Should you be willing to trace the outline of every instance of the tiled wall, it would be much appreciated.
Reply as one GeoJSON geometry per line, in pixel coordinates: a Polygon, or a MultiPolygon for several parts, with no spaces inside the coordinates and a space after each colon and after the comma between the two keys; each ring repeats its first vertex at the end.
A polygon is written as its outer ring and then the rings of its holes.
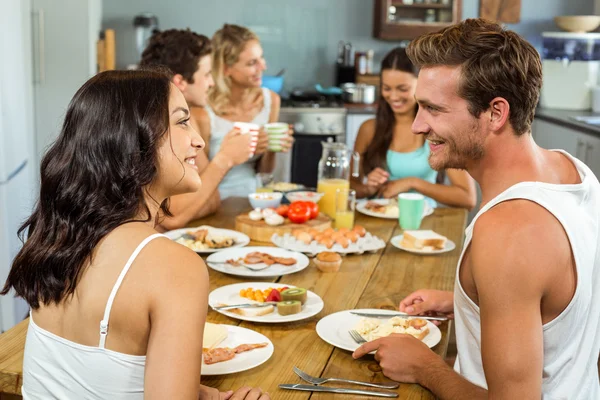
{"type": "MultiPolygon", "coordinates": [[[[161,29],[188,27],[195,31],[210,36],[226,22],[244,25],[255,31],[261,38],[269,68],[266,74],[273,74],[285,67],[285,89],[311,87],[317,82],[326,86],[334,83],[334,70],[338,41],[350,41],[357,50],[375,49],[375,68],[386,52],[399,43],[382,41],[372,38],[373,0],[145,0],[103,0],[103,27],[117,29],[117,62],[120,67],[137,62],[132,22],[134,15],[143,12],[153,12],[159,19],[161,29]]],[[[508,26],[522,34],[539,49],[541,45],[539,33],[548,30],[556,30],[551,18],[556,15],[568,15],[589,14],[594,11],[594,0],[543,0],[543,4],[532,0],[523,0],[521,23],[508,26]]],[[[463,0],[463,18],[478,17],[479,0],[463,0]]]]}

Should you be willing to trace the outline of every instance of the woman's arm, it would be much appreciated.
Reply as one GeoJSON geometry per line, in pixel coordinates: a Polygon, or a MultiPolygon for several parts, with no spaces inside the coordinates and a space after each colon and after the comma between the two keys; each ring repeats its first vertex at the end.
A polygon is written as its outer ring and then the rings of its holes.
{"type": "Polygon", "coordinates": [[[436,201],[450,206],[461,207],[470,210],[475,207],[477,199],[476,194],[475,183],[472,177],[464,170],[448,169],[446,173],[450,181],[449,185],[431,183],[422,179],[414,177],[405,178],[389,182],[381,191],[384,198],[391,198],[397,195],[397,194],[414,190],[436,201]]]}
{"type": "Polygon", "coordinates": [[[198,400],[202,357],[202,340],[208,305],[209,277],[205,264],[194,252],[173,242],[165,242],[161,247],[155,246],[153,258],[155,262],[147,267],[150,284],[150,293],[149,316],[151,329],[149,334],[144,381],[145,399],[162,399],[173,398],[187,400],[198,400]]]}
{"type": "MultiPolygon", "coordinates": [[[[275,167],[276,153],[268,151],[266,151],[262,156],[257,165],[257,172],[261,172],[272,173],[275,167]]],[[[281,102],[280,96],[273,91],[269,90],[271,97],[271,108],[269,118],[269,123],[278,122],[280,110],[281,102]]],[[[265,131],[261,131],[261,135],[265,135],[263,139],[269,141],[265,131]]],[[[259,136],[259,143],[261,139],[259,136]]]]}
{"type": "MultiPolygon", "coordinates": [[[[377,193],[378,188],[377,186],[369,185],[363,183],[364,177],[363,157],[374,136],[375,131],[376,119],[371,119],[362,123],[359,129],[355,142],[354,149],[361,157],[359,168],[359,177],[350,179],[351,188],[355,190],[358,198],[370,197],[377,193]]],[[[353,159],[351,162],[351,170],[354,168],[353,159]]]]}

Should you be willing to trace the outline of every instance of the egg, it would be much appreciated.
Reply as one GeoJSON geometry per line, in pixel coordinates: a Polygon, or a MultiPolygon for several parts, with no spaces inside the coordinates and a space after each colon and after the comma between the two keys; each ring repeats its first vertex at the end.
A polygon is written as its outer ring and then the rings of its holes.
{"type": "Polygon", "coordinates": [[[332,248],[334,244],[334,240],[328,237],[323,237],[318,243],[322,245],[323,245],[329,249],[331,249],[332,248]]]}
{"type": "Polygon", "coordinates": [[[352,242],[356,243],[357,242],[359,238],[359,234],[358,233],[353,231],[350,231],[346,233],[345,236],[347,238],[352,242]]]}
{"type": "Polygon", "coordinates": [[[349,239],[343,236],[341,236],[335,239],[335,241],[336,243],[341,245],[344,248],[348,248],[350,241],[349,243],[349,239]]]}
{"type": "Polygon", "coordinates": [[[357,233],[359,236],[363,237],[366,235],[366,231],[365,228],[359,225],[355,225],[352,231],[357,233]]]}
{"type": "Polygon", "coordinates": [[[331,228],[328,228],[324,230],[323,233],[324,234],[329,237],[334,233],[335,233],[335,230],[331,228]]]}
{"type": "Polygon", "coordinates": [[[306,244],[308,245],[309,244],[312,242],[312,236],[307,232],[302,232],[297,236],[297,240],[301,241],[306,244]]]}
{"type": "Polygon", "coordinates": [[[347,233],[350,231],[348,228],[339,228],[338,231],[338,233],[346,234],[347,233]]]}

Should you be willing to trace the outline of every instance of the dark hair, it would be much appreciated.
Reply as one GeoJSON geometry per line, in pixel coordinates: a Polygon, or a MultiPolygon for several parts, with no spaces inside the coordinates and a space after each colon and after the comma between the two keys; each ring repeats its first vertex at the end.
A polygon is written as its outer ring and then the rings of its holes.
{"type": "Polygon", "coordinates": [[[146,48],[143,52],[140,66],[146,67],[158,65],[168,67],[173,74],[180,74],[188,83],[194,83],[193,75],[197,71],[199,60],[204,56],[211,54],[212,50],[211,42],[209,38],[203,35],[198,34],[188,29],[184,30],[171,29],[162,32],[156,31],[152,35],[146,48]]]}
{"type": "Polygon", "coordinates": [[[421,36],[410,43],[407,50],[409,56],[414,63],[420,67],[445,65],[462,67],[458,94],[468,102],[469,113],[478,118],[482,112],[489,109],[491,100],[496,97],[503,97],[510,105],[509,121],[518,136],[529,131],[532,123],[542,84],[542,68],[539,54],[532,45],[513,31],[506,30],[499,24],[481,19],[468,19],[437,32],[421,36]]]}
{"type": "Polygon", "coordinates": [[[417,70],[407,56],[405,48],[397,47],[390,51],[384,58],[381,63],[379,96],[377,109],[375,133],[373,139],[366,149],[363,159],[363,171],[366,174],[378,167],[385,168],[386,164],[386,154],[392,142],[395,122],[395,116],[391,107],[383,97],[382,92],[383,81],[382,76],[384,70],[396,70],[411,73],[417,76],[417,70]]]}
{"type": "MultiPolygon", "coordinates": [[[[170,79],[167,75],[154,71],[109,71],[100,73],[89,80],[79,89],[69,104],[60,134],[41,161],[41,185],[39,199],[32,214],[18,231],[22,240],[26,231],[28,237],[15,259],[1,294],[7,294],[12,287],[35,310],[42,304],[57,304],[67,296],[74,293],[79,278],[99,241],[115,228],[146,213],[148,222],[153,218],[145,200],[146,187],[155,179],[158,169],[158,148],[164,140],[168,140],[170,79]]],[[[163,213],[169,214],[166,201],[159,205],[163,213]]]]}

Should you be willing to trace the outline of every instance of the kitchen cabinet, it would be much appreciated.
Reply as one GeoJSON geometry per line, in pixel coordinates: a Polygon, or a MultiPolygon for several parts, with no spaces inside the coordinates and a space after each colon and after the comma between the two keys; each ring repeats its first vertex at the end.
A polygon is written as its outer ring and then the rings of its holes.
{"type": "Polygon", "coordinates": [[[461,21],[462,0],[376,0],[374,7],[374,29],[373,36],[378,39],[389,40],[410,40],[426,33],[434,32],[461,21]]]}
{"type": "Polygon", "coordinates": [[[585,163],[594,173],[598,178],[600,175],[600,134],[597,136],[585,133],[543,120],[535,119],[532,128],[533,137],[538,145],[547,149],[562,149],[585,163]]]}

